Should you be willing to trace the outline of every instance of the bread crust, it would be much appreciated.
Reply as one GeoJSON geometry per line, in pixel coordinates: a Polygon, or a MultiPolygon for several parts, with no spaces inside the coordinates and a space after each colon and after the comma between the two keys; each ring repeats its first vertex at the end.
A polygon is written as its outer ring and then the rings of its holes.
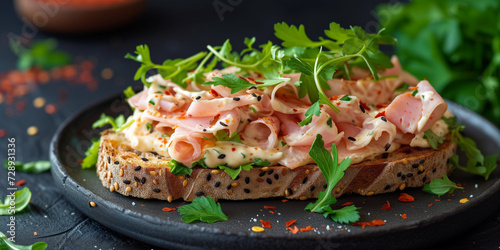
{"type": "MultiPolygon", "coordinates": [[[[108,130],[102,134],[97,165],[97,173],[104,187],[108,188],[112,192],[117,192],[123,195],[149,199],[157,199],[171,201],[182,198],[186,201],[191,201],[198,196],[210,196],[216,199],[239,200],[281,197],[288,199],[301,199],[316,198],[319,192],[324,191],[326,187],[326,181],[317,165],[311,164],[292,169],[282,166],[256,167],[249,171],[242,171],[235,181],[222,170],[214,169],[194,168],[191,175],[176,176],[170,173],[166,160],[154,153],[140,152],[133,150],[125,141],[122,135],[108,130]]],[[[392,192],[398,189],[402,190],[408,187],[421,187],[434,179],[438,179],[449,172],[452,164],[448,164],[448,159],[455,154],[456,146],[450,139],[439,145],[438,151],[431,148],[414,148],[407,146],[403,146],[394,152],[380,156],[374,159],[351,165],[345,172],[344,176],[337,184],[333,190],[332,195],[338,197],[344,194],[356,193],[362,195],[371,195],[392,192]]]]}

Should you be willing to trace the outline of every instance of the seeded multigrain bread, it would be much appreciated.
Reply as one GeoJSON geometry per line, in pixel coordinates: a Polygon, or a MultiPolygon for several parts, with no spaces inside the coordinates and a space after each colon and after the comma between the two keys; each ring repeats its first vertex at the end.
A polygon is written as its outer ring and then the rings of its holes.
{"type": "MultiPolygon", "coordinates": [[[[156,154],[139,152],[131,148],[123,136],[108,130],[102,134],[97,167],[97,173],[103,185],[112,192],[117,192],[124,195],[148,199],[157,199],[170,201],[182,198],[188,202],[199,196],[206,195],[216,199],[237,200],[254,199],[274,197],[284,197],[288,199],[297,199],[316,198],[319,192],[323,191],[326,186],[326,182],[321,172],[317,166],[312,164],[296,168],[292,170],[282,166],[257,167],[249,171],[242,171],[235,181],[222,170],[198,168],[194,168],[190,176],[185,175],[177,176],[170,173],[166,160],[156,154]]],[[[392,153],[383,155],[371,160],[352,165],[346,170],[345,175],[333,190],[333,194],[336,198],[343,194],[355,193],[363,195],[370,195],[391,192],[408,187],[420,187],[434,179],[442,177],[443,173],[448,173],[451,167],[447,160],[455,154],[456,146],[451,140],[447,140],[436,150],[429,148],[415,148],[404,146],[392,153]]]]}

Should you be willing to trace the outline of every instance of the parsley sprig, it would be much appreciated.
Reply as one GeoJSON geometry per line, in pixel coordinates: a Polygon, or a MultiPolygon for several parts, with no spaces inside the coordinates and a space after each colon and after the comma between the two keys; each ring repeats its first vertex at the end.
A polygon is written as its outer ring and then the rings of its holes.
{"type": "Polygon", "coordinates": [[[463,189],[463,187],[461,187],[457,186],[457,184],[450,180],[446,174],[443,174],[443,179],[436,179],[432,180],[429,184],[424,185],[423,190],[426,192],[438,195],[439,196],[443,195],[447,193],[451,194],[454,190],[459,189],[463,189]]]}
{"type": "Polygon", "coordinates": [[[183,222],[190,223],[194,222],[199,221],[207,223],[211,223],[219,221],[226,221],[228,218],[222,211],[220,203],[214,201],[212,197],[201,196],[194,199],[191,204],[185,205],[178,208],[178,212],[182,215],[181,219],[183,222]]]}
{"type": "Polygon", "coordinates": [[[306,206],[305,210],[318,213],[322,213],[325,217],[329,217],[336,222],[341,223],[348,223],[357,221],[360,218],[358,208],[353,205],[347,206],[340,209],[334,210],[329,206],[337,202],[336,198],[331,195],[333,189],[340,179],[344,176],[344,172],[349,166],[351,161],[350,158],[346,158],[338,165],[338,153],[335,144],[332,144],[332,154],[324,147],[324,142],[321,135],[319,133],[315,139],[309,152],[309,154],[319,167],[327,182],[327,187],[325,191],[319,193],[318,199],[315,203],[311,203],[306,206]]]}

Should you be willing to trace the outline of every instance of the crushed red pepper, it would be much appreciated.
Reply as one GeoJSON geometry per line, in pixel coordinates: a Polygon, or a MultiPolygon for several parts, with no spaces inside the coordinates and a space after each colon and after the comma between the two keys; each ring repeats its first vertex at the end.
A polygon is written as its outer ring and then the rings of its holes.
{"type": "Polygon", "coordinates": [[[295,220],[291,220],[287,222],[286,223],[286,227],[289,227],[297,221],[295,220]]]}
{"type": "Polygon", "coordinates": [[[400,216],[404,219],[407,219],[407,214],[405,213],[400,216]]]}
{"type": "Polygon", "coordinates": [[[20,180],[16,182],[15,183],[16,186],[21,186],[25,184],[27,182],[23,179],[21,180],[20,180]]]}
{"type": "Polygon", "coordinates": [[[299,230],[297,226],[292,227],[294,228],[290,227],[287,227],[288,231],[289,230],[294,234],[298,233],[299,230]]]}
{"type": "Polygon", "coordinates": [[[268,229],[272,228],[271,225],[270,221],[268,221],[260,220],[261,224],[263,228],[268,228],[268,229]]]}
{"type": "Polygon", "coordinates": [[[413,202],[415,200],[414,197],[406,193],[401,193],[399,197],[398,196],[398,201],[405,202],[413,202]]]}
{"type": "Polygon", "coordinates": [[[381,208],[383,210],[387,211],[391,210],[391,206],[388,200],[381,208]]]}
{"type": "Polygon", "coordinates": [[[264,206],[265,209],[276,209],[276,207],[274,206],[264,206]]]}
{"type": "Polygon", "coordinates": [[[305,227],[307,228],[301,228],[300,230],[301,232],[305,232],[314,230],[315,229],[310,226],[305,227]]]}
{"type": "Polygon", "coordinates": [[[175,211],[177,209],[175,208],[164,207],[162,210],[165,212],[175,211]]]}
{"type": "Polygon", "coordinates": [[[354,202],[347,202],[341,205],[342,207],[349,206],[354,204],[354,202]]]}
{"type": "Polygon", "coordinates": [[[370,222],[356,222],[351,225],[356,226],[362,226],[363,230],[366,226],[373,226],[371,227],[377,226],[381,226],[387,224],[384,221],[380,220],[374,220],[370,222]]]}

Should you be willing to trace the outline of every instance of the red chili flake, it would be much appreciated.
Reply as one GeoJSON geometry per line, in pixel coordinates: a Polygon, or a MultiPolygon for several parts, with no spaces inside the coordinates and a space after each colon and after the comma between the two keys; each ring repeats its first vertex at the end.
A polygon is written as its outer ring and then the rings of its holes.
{"type": "Polygon", "coordinates": [[[342,207],[349,206],[354,204],[354,202],[347,202],[341,205],[342,207]]]}
{"type": "Polygon", "coordinates": [[[362,226],[363,230],[366,226],[373,226],[371,227],[377,226],[381,226],[387,224],[384,221],[380,220],[374,220],[371,222],[356,222],[351,225],[356,226],[362,226]]]}
{"type": "Polygon", "coordinates": [[[305,227],[307,228],[301,228],[300,230],[301,232],[305,232],[314,230],[315,229],[310,226],[305,227]]]}
{"type": "Polygon", "coordinates": [[[399,197],[398,196],[398,201],[405,202],[412,202],[414,201],[414,197],[406,193],[401,193],[399,197]]]}
{"type": "Polygon", "coordinates": [[[281,200],[283,203],[289,201],[287,199],[283,199],[281,200]]]}
{"type": "Polygon", "coordinates": [[[260,220],[261,224],[263,228],[268,228],[268,229],[272,228],[270,222],[268,221],[260,220]]]}
{"type": "Polygon", "coordinates": [[[36,236],[39,234],[36,232],[33,233],[35,237],[36,236]]]}
{"type": "Polygon", "coordinates": [[[325,225],[320,225],[323,227],[325,227],[325,225]]]}
{"type": "Polygon", "coordinates": [[[384,116],[385,118],[385,111],[383,111],[379,113],[374,117],[376,118],[384,116]]]}
{"type": "Polygon", "coordinates": [[[209,94],[210,94],[215,97],[218,97],[219,95],[215,90],[211,89],[209,92],[209,94]]]}
{"type": "Polygon", "coordinates": [[[81,164],[83,161],[82,159],[78,159],[77,162],[81,164]]]}
{"type": "Polygon", "coordinates": [[[387,203],[383,205],[381,209],[387,211],[391,210],[391,206],[388,200],[387,203]]]}
{"type": "Polygon", "coordinates": [[[276,207],[274,206],[264,206],[265,209],[276,209],[276,207]]]}
{"type": "Polygon", "coordinates": [[[236,149],[237,148],[232,148],[233,153],[236,149]]]}
{"type": "Polygon", "coordinates": [[[243,80],[248,82],[249,81],[245,78],[241,76],[238,76],[239,78],[243,80]]]}
{"type": "Polygon", "coordinates": [[[440,202],[440,199],[435,199],[436,202],[440,202]]]}
{"type": "Polygon", "coordinates": [[[143,205],[142,203],[141,206],[145,207],[144,203],[143,205]]]}
{"type": "Polygon", "coordinates": [[[1,138],[5,137],[7,133],[5,129],[0,129],[0,138],[1,138]]]}
{"type": "Polygon", "coordinates": [[[415,90],[419,88],[416,86],[411,86],[407,88],[410,90],[415,90]]]}
{"type": "Polygon", "coordinates": [[[288,231],[289,230],[294,234],[298,233],[299,230],[297,226],[292,227],[294,228],[290,227],[287,227],[288,231]]]}
{"type": "Polygon", "coordinates": [[[377,109],[384,108],[388,106],[387,104],[382,103],[380,104],[375,105],[375,106],[377,109]]]}
{"type": "Polygon", "coordinates": [[[162,210],[166,212],[174,211],[177,209],[175,208],[164,207],[162,210]]]}
{"type": "Polygon", "coordinates": [[[286,227],[289,227],[297,221],[295,220],[291,220],[287,222],[286,223],[286,227]]]}
{"type": "Polygon", "coordinates": [[[365,103],[361,101],[360,102],[361,107],[362,106],[364,110],[369,111],[372,109],[365,103]]]}
{"type": "Polygon", "coordinates": [[[432,207],[434,205],[431,203],[427,205],[429,206],[427,207],[432,207]]]}
{"type": "Polygon", "coordinates": [[[50,115],[51,115],[57,112],[57,107],[53,104],[47,104],[45,107],[45,112],[50,115]]]}
{"type": "Polygon", "coordinates": [[[460,183],[455,184],[459,187],[462,187],[462,184],[460,183]]]}
{"type": "Polygon", "coordinates": [[[404,219],[407,219],[407,217],[406,213],[405,213],[400,216],[404,219]]]}
{"type": "Polygon", "coordinates": [[[21,186],[25,184],[27,182],[23,179],[21,180],[20,180],[16,182],[15,183],[16,186],[21,186]]]}
{"type": "Polygon", "coordinates": [[[274,214],[274,211],[269,211],[269,213],[274,214]]]}

